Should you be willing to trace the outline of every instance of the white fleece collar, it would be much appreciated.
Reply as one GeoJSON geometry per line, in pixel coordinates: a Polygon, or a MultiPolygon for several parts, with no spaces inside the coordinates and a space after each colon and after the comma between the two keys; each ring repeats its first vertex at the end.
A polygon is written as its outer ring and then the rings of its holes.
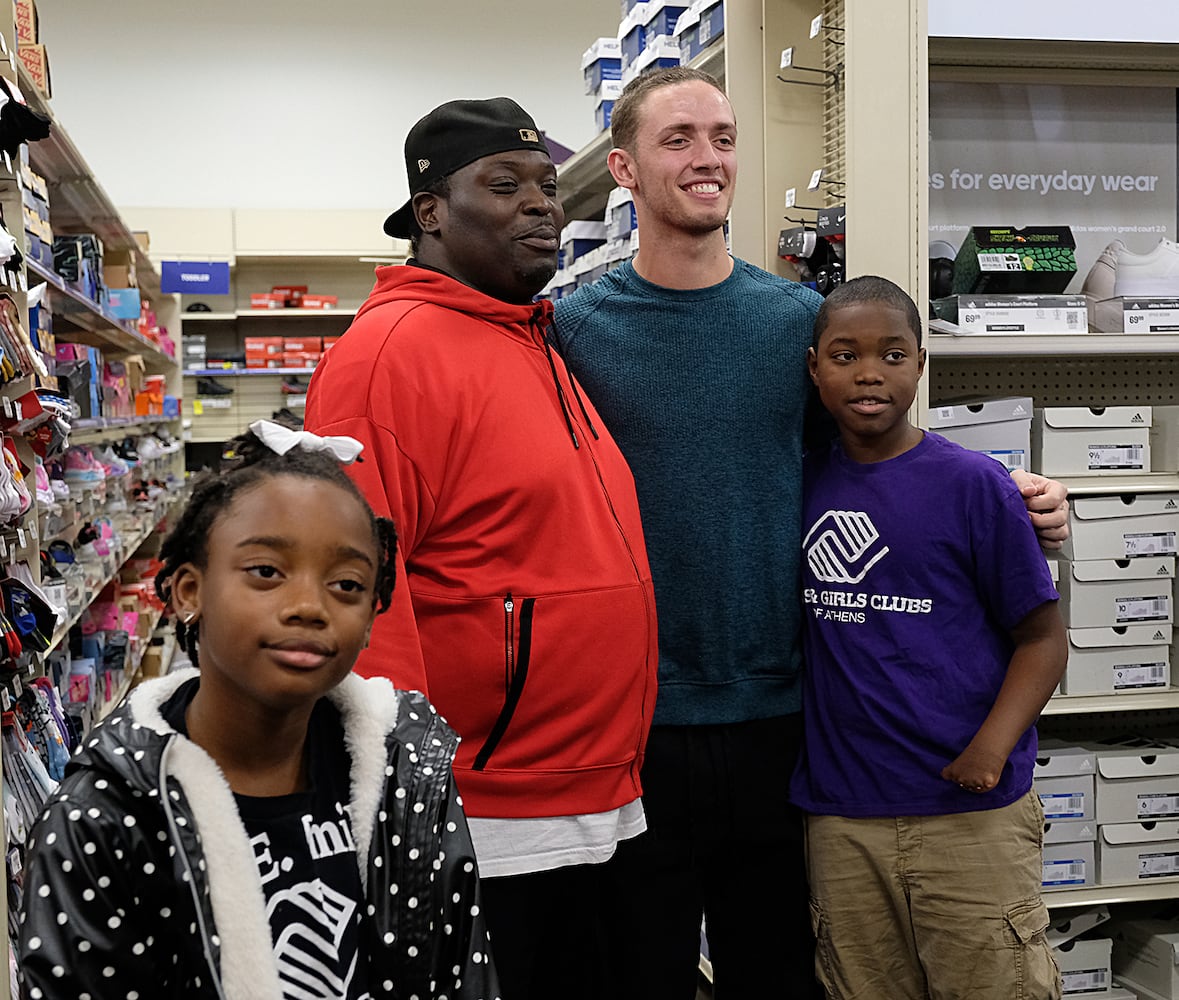
{"type": "MultiPolygon", "coordinates": [[[[179,780],[192,810],[208,868],[211,903],[221,949],[222,983],[227,1000],[256,1000],[261,997],[281,997],[282,990],[274,962],[260,961],[261,955],[273,955],[273,946],[262,887],[259,880],[255,858],[229,785],[214,760],[190,739],[174,739],[167,754],[167,773],[179,780]]],[[[398,696],[390,681],[382,679],[365,680],[352,673],[327,695],[340,713],[351,762],[351,819],[362,883],[367,891],[369,849],[385,782],[387,761],[386,738],[397,720],[398,696]]],[[[196,668],[180,670],[136,687],[129,700],[136,722],[164,736],[176,732],[163,718],[160,709],[182,684],[198,675],[196,668]]]]}

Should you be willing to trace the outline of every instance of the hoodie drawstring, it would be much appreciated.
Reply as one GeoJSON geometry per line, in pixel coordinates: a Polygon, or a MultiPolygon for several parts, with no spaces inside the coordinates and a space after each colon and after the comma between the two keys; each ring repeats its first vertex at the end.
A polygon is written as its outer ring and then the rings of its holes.
{"type": "MultiPolygon", "coordinates": [[[[552,304],[543,301],[541,310],[534,314],[530,322],[544,347],[557,395],[571,440],[575,449],[579,450],[580,446],[569,410],[565,392],[560,381],[556,368],[549,335],[552,319],[552,304]]],[[[589,431],[595,440],[600,440],[599,435],[591,420],[573,375],[566,364],[566,371],[568,379],[582,416],[589,431]]]]}
{"type": "Polygon", "coordinates": [[[575,449],[579,449],[580,447],[567,406],[564,391],[559,380],[548,339],[543,337],[544,348],[556,390],[557,395],[571,440],[575,449]]]}

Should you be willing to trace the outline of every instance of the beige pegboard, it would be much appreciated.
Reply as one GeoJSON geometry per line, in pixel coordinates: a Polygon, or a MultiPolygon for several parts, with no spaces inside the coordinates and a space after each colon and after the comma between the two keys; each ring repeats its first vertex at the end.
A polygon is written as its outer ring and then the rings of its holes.
{"type": "Polygon", "coordinates": [[[1037,405],[1114,405],[1123,404],[1158,405],[1179,404],[1179,356],[1154,355],[1150,356],[1100,356],[1011,358],[1004,357],[932,358],[928,368],[930,405],[966,399],[993,396],[1031,396],[1037,405]]]}

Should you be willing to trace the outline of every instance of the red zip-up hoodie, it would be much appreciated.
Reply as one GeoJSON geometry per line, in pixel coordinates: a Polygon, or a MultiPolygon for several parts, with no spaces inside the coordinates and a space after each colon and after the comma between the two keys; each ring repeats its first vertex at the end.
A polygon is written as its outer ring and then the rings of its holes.
{"type": "Polygon", "coordinates": [[[406,265],[378,268],[376,286],[344,337],[328,351],[310,382],[305,426],[316,433],[354,436],[366,446],[361,461],[348,469],[376,511],[393,519],[399,536],[398,581],[391,610],[377,618],[370,645],[356,666],[361,674],[389,676],[398,687],[422,690],[462,738],[454,768],[467,813],[479,817],[519,818],[598,813],[625,805],[640,795],[639,768],[656,692],[657,642],[653,591],[631,471],[598,416],[573,382],[560,358],[545,347],[552,305],[503,303],[432,269],[406,265]]]}

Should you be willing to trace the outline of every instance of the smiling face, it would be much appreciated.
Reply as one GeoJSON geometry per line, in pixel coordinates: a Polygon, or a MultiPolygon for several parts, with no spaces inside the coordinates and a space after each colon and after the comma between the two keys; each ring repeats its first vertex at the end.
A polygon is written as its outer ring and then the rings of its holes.
{"type": "Polygon", "coordinates": [[[808,352],[809,371],[823,403],[839,425],[844,451],[857,462],[875,462],[893,458],[915,446],[922,439],[922,432],[908,422],[907,412],[913,403],[926,358],[903,312],[884,303],[858,300],[832,309],[816,346],[808,352]]]}
{"type": "Polygon", "coordinates": [[[205,567],[186,564],[176,572],[172,598],[179,613],[199,615],[201,695],[217,704],[249,702],[262,714],[306,710],[348,674],[366,643],[375,616],[374,593],[378,555],[370,520],[357,498],[338,485],[321,480],[284,474],[268,476],[236,497],[212,524],[207,541],[205,567]]]}
{"type": "Polygon", "coordinates": [[[549,156],[536,150],[515,150],[483,157],[449,176],[449,190],[445,196],[422,192],[414,198],[414,208],[423,233],[417,259],[501,301],[519,304],[530,302],[556,273],[560,232],[564,225],[564,212],[557,195],[556,170],[549,156]]]}
{"type": "Polygon", "coordinates": [[[735,117],[726,95],[703,80],[690,80],[654,89],[644,97],[638,112],[638,122],[632,149],[615,148],[609,155],[610,170],[618,184],[633,190],[640,227],[660,226],[699,236],[722,229],[732,204],[737,170],[735,117]]]}

